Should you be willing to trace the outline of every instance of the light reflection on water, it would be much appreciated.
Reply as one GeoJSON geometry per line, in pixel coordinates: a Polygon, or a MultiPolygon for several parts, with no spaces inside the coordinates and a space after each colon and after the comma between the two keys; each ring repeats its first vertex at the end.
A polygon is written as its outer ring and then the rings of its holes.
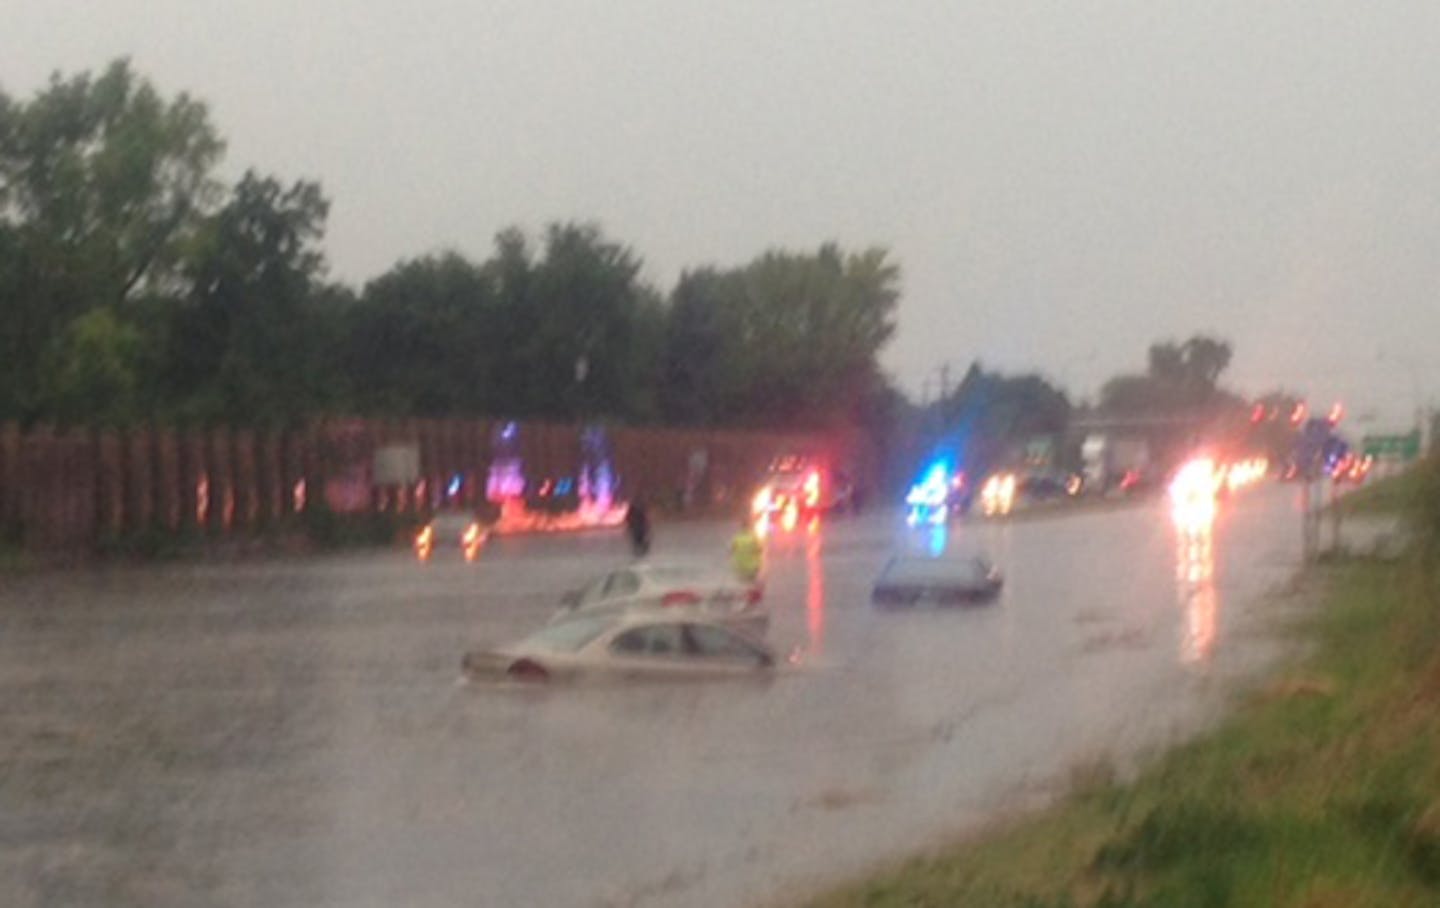
{"type": "Polygon", "coordinates": [[[1208,508],[1184,507],[1177,505],[1171,514],[1176,534],[1176,596],[1183,613],[1180,653],[1181,662],[1188,665],[1204,664],[1212,656],[1216,642],[1219,605],[1214,579],[1215,569],[1214,543],[1216,512],[1213,506],[1208,508]]]}
{"type": "Polygon", "coordinates": [[[932,527],[929,533],[929,551],[932,556],[938,557],[944,553],[948,543],[948,524],[941,523],[932,527]]]}
{"type": "Polygon", "coordinates": [[[823,657],[826,614],[823,549],[824,537],[820,523],[817,517],[809,524],[806,546],[806,624],[808,639],[808,652],[815,658],[823,657]]]}

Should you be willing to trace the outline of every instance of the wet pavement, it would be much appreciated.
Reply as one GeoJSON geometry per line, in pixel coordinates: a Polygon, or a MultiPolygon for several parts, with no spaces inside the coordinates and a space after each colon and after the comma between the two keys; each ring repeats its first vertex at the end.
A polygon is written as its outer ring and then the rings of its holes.
{"type": "MultiPolygon", "coordinates": [[[[1223,505],[1214,522],[1176,526],[1164,501],[1043,519],[908,532],[889,514],[835,520],[769,540],[770,640],[800,664],[772,680],[536,690],[461,683],[457,669],[465,648],[510,639],[545,621],[564,590],[626,558],[618,534],[493,540],[473,565],[441,554],[424,565],[400,551],[277,563],[121,569],[0,580],[0,903],[9,906],[732,906],[782,901],[981,823],[1000,809],[1051,798],[1074,764],[1102,758],[1125,761],[1195,730],[1224,707],[1230,680],[1266,663],[1280,648],[1270,630],[1288,602],[1268,596],[1292,575],[1299,548],[1299,516],[1287,489],[1260,489],[1223,505]],[[1006,571],[1007,587],[996,605],[945,611],[877,612],[867,603],[871,579],[894,550],[984,550],[1006,571]]],[[[661,525],[653,558],[724,559],[730,525],[661,525]]]]}

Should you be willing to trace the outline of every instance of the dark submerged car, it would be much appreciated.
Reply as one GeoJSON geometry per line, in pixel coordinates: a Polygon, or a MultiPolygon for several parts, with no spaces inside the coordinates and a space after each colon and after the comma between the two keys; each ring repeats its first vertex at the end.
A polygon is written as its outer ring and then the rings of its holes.
{"type": "Polygon", "coordinates": [[[928,605],[954,605],[994,601],[1003,586],[1003,576],[987,559],[976,556],[956,558],[901,556],[892,559],[881,572],[873,587],[872,602],[880,608],[928,605]]]}

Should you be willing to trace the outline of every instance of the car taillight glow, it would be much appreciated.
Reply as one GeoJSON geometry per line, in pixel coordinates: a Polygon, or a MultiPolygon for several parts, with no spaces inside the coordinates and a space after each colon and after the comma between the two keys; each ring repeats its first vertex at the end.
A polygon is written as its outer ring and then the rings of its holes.
{"type": "Polygon", "coordinates": [[[763,589],[758,585],[749,588],[746,592],[745,597],[745,601],[747,605],[757,605],[763,600],[763,589]]]}
{"type": "Polygon", "coordinates": [[[667,607],[690,606],[697,605],[701,602],[701,598],[696,593],[689,591],[675,591],[666,594],[661,598],[661,607],[667,607]]]}
{"type": "Polygon", "coordinates": [[[786,504],[781,517],[781,525],[784,530],[789,532],[794,530],[798,522],[798,509],[793,502],[786,504]]]}
{"type": "Polygon", "coordinates": [[[814,508],[818,506],[820,497],[820,485],[821,481],[819,473],[813,471],[806,476],[804,483],[805,502],[807,507],[814,508]]]}
{"type": "Polygon", "coordinates": [[[522,659],[511,665],[506,674],[512,679],[529,682],[541,682],[548,681],[550,676],[548,671],[541,665],[528,659],[522,659]]]}
{"type": "Polygon", "coordinates": [[[768,512],[770,509],[772,501],[771,489],[767,486],[761,488],[754,497],[752,504],[752,513],[761,514],[768,512]]]}

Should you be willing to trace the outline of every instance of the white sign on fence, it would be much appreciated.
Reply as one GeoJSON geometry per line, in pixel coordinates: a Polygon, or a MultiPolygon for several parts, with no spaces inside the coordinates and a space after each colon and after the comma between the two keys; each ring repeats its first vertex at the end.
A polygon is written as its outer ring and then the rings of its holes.
{"type": "Polygon", "coordinates": [[[381,446],[374,453],[372,477],[376,486],[392,486],[412,483],[420,479],[420,455],[419,446],[415,444],[381,446]]]}

